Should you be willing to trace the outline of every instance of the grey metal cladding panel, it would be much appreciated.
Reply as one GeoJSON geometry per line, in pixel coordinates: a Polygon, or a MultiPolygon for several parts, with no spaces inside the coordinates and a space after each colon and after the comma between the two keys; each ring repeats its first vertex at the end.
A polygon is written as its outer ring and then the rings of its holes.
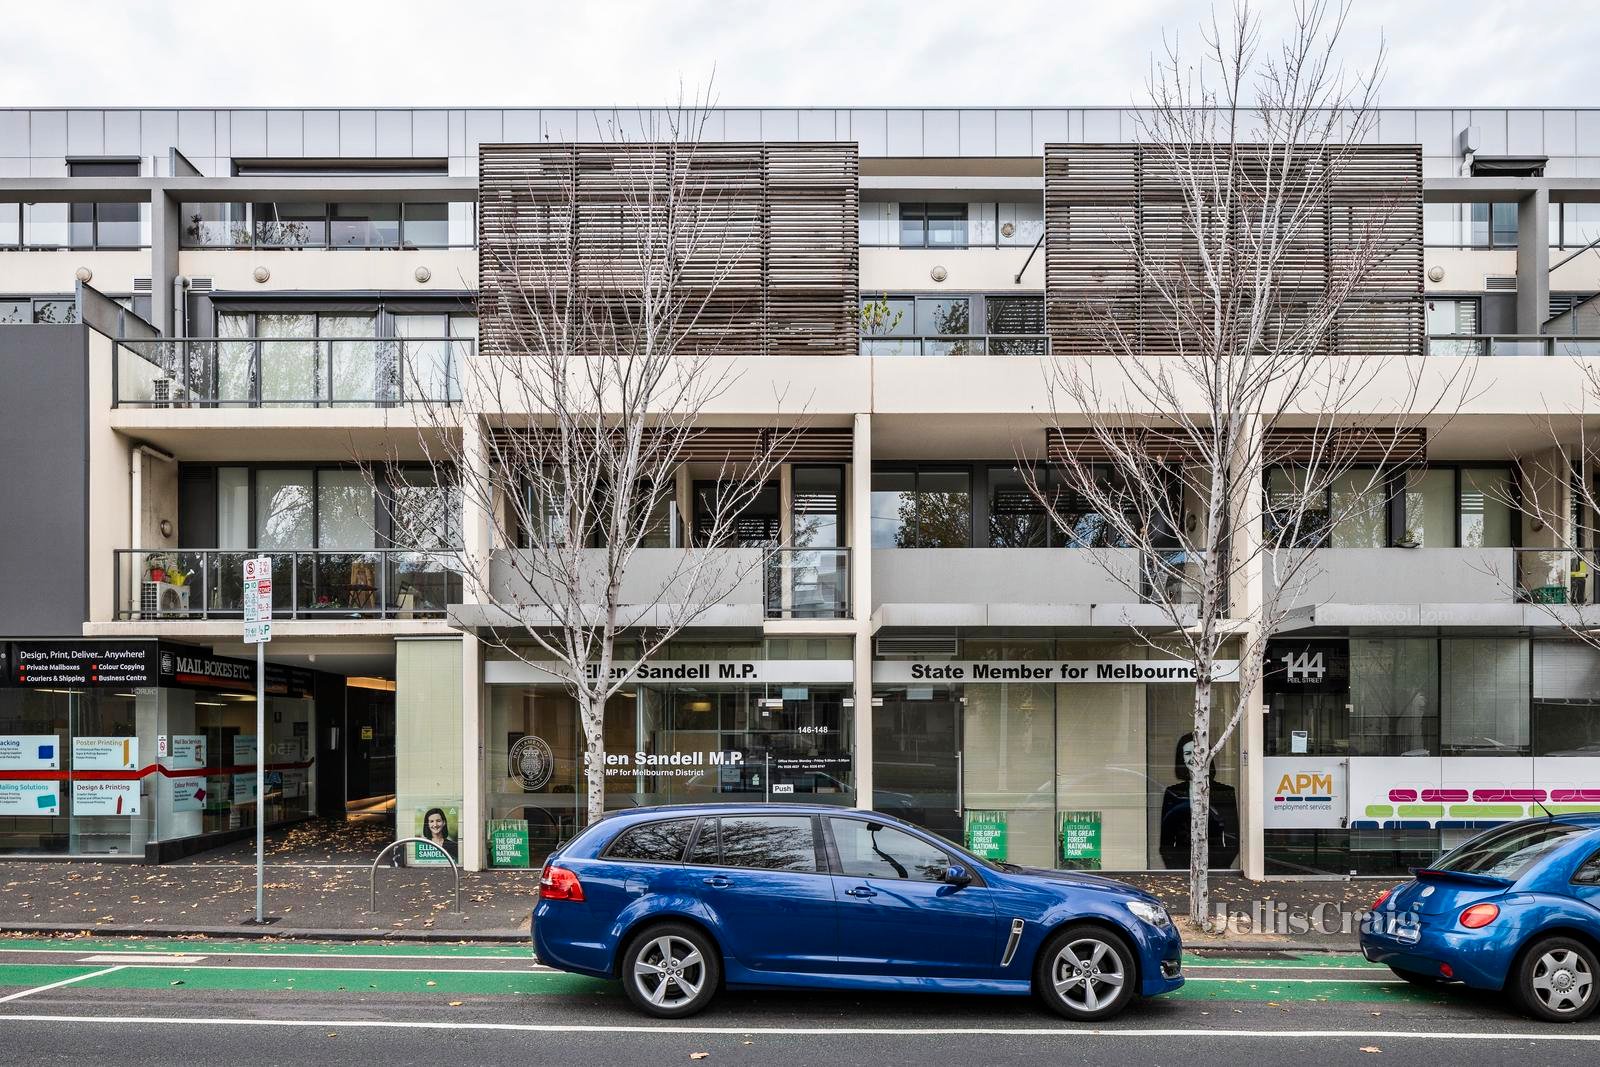
{"type": "Polygon", "coordinates": [[[997,111],[995,118],[996,154],[1003,156],[1024,156],[1034,154],[1032,131],[1033,126],[1031,113],[1025,110],[997,111]]]}
{"type": "Polygon", "coordinates": [[[166,156],[170,148],[177,146],[178,126],[178,113],[170,110],[145,110],[140,113],[141,154],[145,156],[166,156]]]}
{"type": "Polygon", "coordinates": [[[724,126],[722,139],[733,141],[759,141],[761,136],[760,113],[755,111],[736,110],[723,112],[724,126]]]}
{"type": "Polygon", "coordinates": [[[104,115],[104,142],[106,155],[141,156],[140,111],[106,111],[104,115]]]}
{"type": "Polygon", "coordinates": [[[88,511],[86,488],[87,440],[85,423],[87,327],[15,325],[0,331],[0,373],[8,387],[0,390],[0,453],[8,458],[0,473],[0,491],[8,505],[0,510],[0,550],[8,558],[30,560],[29,566],[13,568],[0,603],[0,633],[45,636],[80,635],[87,607],[87,553],[88,511]]]}
{"type": "Polygon", "coordinates": [[[1536,110],[1512,110],[1507,113],[1507,151],[1511,154],[1538,155],[1545,153],[1544,113],[1536,110]]]}
{"type": "Polygon", "coordinates": [[[1495,109],[1482,109],[1470,111],[1470,124],[1480,128],[1482,139],[1478,151],[1484,155],[1505,154],[1507,150],[1507,116],[1505,110],[1495,109]]]}
{"type": "Polygon", "coordinates": [[[303,155],[309,157],[334,157],[340,155],[339,124],[339,112],[307,110],[301,113],[303,128],[303,155]]]}
{"type": "Polygon", "coordinates": [[[800,140],[798,111],[782,109],[772,109],[761,111],[762,139],[769,141],[789,141],[800,140]]]}
{"type": "Polygon", "coordinates": [[[1576,153],[1575,112],[1568,110],[1549,110],[1544,113],[1544,143],[1542,152],[1550,156],[1570,156],[1576,153]]]}
{"type": "Polygon", "coordinates": [[[990,156],[996,154],[996,113],[990,109],[970,110],[959,111],[959,140],[960,154],[964,156],[990,156]]]}
{"type": "Polygon", "coordinates": [[[412,154],[421,157],[444,157],[449,155],[448,114],[445,110],[419,110],[411,112],[411,136],[412,154]]]}
{"type": "Polygon", "coordinates": [[[540,113],[540,140],[548,139],[555,142],[573,141],[577,139],[577,112],[572,109],[542,109],[540,113]]]}
{"type": "Polygon", "coordinates": [[[67,154],[77,156],[96,156],[105,154],[104,112],[96,110],[76,110],[67,112],[67,154]]]}
{"type": "Polygon", "coordinates": [[[473,110],[465,112],[466,155],[476,155],[481,143],[495,143],[503,141],[501,112],[497,110],[473,110]]]}
{"type": "Polygon", "coordinates": [[[39,111],[31,112],[30,127],[29,156],[64,156],[67,152],[66,111],[39,111]]]}
{"type": "Polygon", "coordinates": [[[1066,110],[1037,110],[1031,113],[1032,131],[1032,155],[1043,155],[1044,145],[1052,143],[1066,143],[1081,140],[1081,134],[1073,129],[1072,114],[1066,110]]]}
{"type": "Polygon", "coordinates": [[[463,157],[467,156],[466,145],[466,116],[464,110],[454,109],[448,112],[449,148],[449,155],[453,157],[463,157]]]}
{"type": "Polygon", "coordinates": [[[268,155],[267,112],[259,110],[236,110],[231,113],[231,156],[246,158],[259,158],[268,155]]]}
{"type": "Polygon", "coordinates": [[[1083,131],[1082,138],[1085,143],[1114,143],[1122,140],[1121,111],[1106,109],[1086,109],[1083,116],[1083,131]]]}
{"type": "Polygon", "coordinates": [[[923,154],[923,113],[915,111],[888,111],[887,116],[887,137],[886,154],[890,156],[919,156],[923,154]]]}
{"type": "Polygon", "coordinates": [[[1454,124],[1452,113],[1447,110],[1419,110],[1415,114],[1417,141],[1422,147],[1425,156],[1454,156],[1456,152],[1456,136],[1458,129],[1454,124]]]}
{"type": "Polygon", "coordinates": [[[1581,156],[1600,156],[1600,110],[1579,110],[1576,115],[1576,153],[1581,156]]]}
{"type": "Polygon", "coordinates": [[[377,156],[386,158],[407,157],[412,156],[412,128],[413,112],[405,110],[380,110],[375,113],[375,152],[377,156]]]}
{"type": "Polygon", "coordinates": [[[302,120],[302,112],[295,110],[272,110],[267,113],[267,156],[297,157],[305,154],[302,120]]]}
{"type": "Polygon", "coordinates": [[[522,143],[542,141],[539,110],[529,109],[506,110],[502,115],[501,139],[507,143],[522,143]]]}
{"type": "Polygon", "coordinates": [[[844,139],[837,136],[835,112],[831,110],[803,110],[798,112],[798,140],[807,141],[830,141],[844,139]]]}
{"type": "Polygon", "coordinates": [[[24,157],[30,154],[29,119],[29,112],[25,110],[0,110],[0,157],[24,157]]]}
{"type": "Polygon", "coordinates": [[[1379,112],[1377,126],[1377,139],[1382,143],[1410,144],[1417,143],[1417,125],[1416,112],[1402,109],[1387,109],[1379,112]]]}
{"type": "Polygon", "coordinates": [[[344,156],[370,158],[376,154],[375,112],[371,110],[356,109],[352,110],[342,110],[338,113],[339,121],[339,155],[344,156]]]}
{"type": "Polygon", "coordinates": [[[960,155],[960,113],[953,110],[923,110],[922,115],[922,145],[921,154],[925,156],[951,157],[960,155]]]}
{"type": "Polygon", "coordinates": [[[851,110],[849,129],[843,132],[845,137],[857,141],[859,153],[863,156],[884,156],[888,154],[887,122],[887,112],[882,110],[851,110]]]}
{"type": "Polygon", "coordinates": [[[214,158],[226,158],[232,156],[231,121],[231,114],[226,111],[213,111],[215,138],[214,158]]]}
{"type": "Polygon", "coordinates": [[[176,146],[186,157],[208,157],[217,155],[215,143],[215,122],[212,112],[186,110],[178,113],[178,129],[176,146]]]}

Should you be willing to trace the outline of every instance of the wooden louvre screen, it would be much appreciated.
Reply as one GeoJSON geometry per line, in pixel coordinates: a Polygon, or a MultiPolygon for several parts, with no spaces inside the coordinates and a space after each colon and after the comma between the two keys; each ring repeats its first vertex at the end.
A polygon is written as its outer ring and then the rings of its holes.
{"type": "Polygon", "coordinates": [[[1091,428],[1056,428],[1047,429],[1047,459],[1053,463],[1061,463],[1073,455],[1080,461],[1100,462],[1110,460],[1112,441],[1124,442],[1117,447],[1130,449],[1156,460],[1177,463],[1193,457],[1194,449],[1191,439],[1182,431],[1147,427],[1111,428],[1102,432],[1091,428]]]}
{"type": "MultiPolygon", "coordinates": [[[[1188,219],[1189,213],[1173,165],[1150,145],[1054,144],[1045,146],[1046,324],[1054,352],[1092,354],[1106,350],[1109,322],[1138,355],[1165,356],[1179,354],[1186,313],[1180,315],[1159,288],[1172,288],[1181,271],[1198,265],[1188,219]]],[[[1417,145],[1361,145],[1321,151],[1308,147],[1298,179],[1316,198],[1309,222],[1285,242],[1272,317],[1290,329],[1320,304],[1331,280],[1350,276],[1356,248],[1379,246],[1387,255],[1369,268],[1336,315],[1327,348],[1331,353],[1409,356],[1424,354],[1424,327],[1421,154],[1417,145]]],[[[1243,145],[1244,166],[1261,172],[1262,149],[1243,145]]]]}
{"type": "Polygon", "coordinates": [[[513,351],[528,339],[541,315],[561,315],[571,292],[581,291],[590,314],[605,314],[613,332],[624,339],[639,313],[639,266],[667,259],[645,239],[659,231],[666,190],[677,200],[674,289],[692,312],[682,317],[681,349],[688,353],[724,355],[854,355],[858,350],[858,149],[854,143],[700,142],[686,146],[655,143],[483,145],[480,151],[480,331],[486,351],[513,351]]]}
{"type": "MultiPolygon", "coordinates": [[[[790,432],[786,440],[775,443],[775,435],[784,432],[766,428],[697,427],[688,436],[677,453],[682,462],[739,463],[771,458],[774,449],[778,448],[786,462],[841,463],[851,461],[854,431],[849,428],[827,428],[807,427],[790,432]]],[[[492,431],[497,450],[510,453],[537,453],[555,450],[554,432],[546,429],[518,429],[501,427],[492,431]],[[529,442],[536,435],[547,437],[548,441],[529,442]]]]}
{"type": "Polygon", "coordinates": [[[1276,427],[1268,431],[1263,446],[1263,464],[1268,465],[1302,465],[1312,462],[1324,464],[1379,464],[1401,466],[1423,462],[1426,458],[1427,436],[1425,428],[1392,428],[1372,427],[1322,429],[1276,427]]]}

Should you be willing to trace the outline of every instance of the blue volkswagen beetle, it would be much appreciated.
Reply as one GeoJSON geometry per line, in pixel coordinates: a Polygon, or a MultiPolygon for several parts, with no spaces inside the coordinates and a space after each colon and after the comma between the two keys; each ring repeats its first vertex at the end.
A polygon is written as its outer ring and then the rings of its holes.
{"type": "Polygon", "coordinates": [[[1505,991],[1532,1016],[1571,1023],[1592,1013],[1599,1002],[1600,946],[1600,815],[1570,815],[1520,821],[1493,828],[1445,855],[1428,868],[1415,870],[1413,879],[1381,895],[1363,925],[1360,941],[1367,959],[1386,964],[1399,976],[1421,985],[1455,980],[1474,988],[1505,991]]]}
{"type": "Polygon", "coordinates": [[[991,863],[919,828],[878,813],[815,805],[717,804],[628,810],[599,820],[549,857],[532,921],[539,961],[564,970],[621,981],[628,996],[644,1013],[681,1018],[705,1008],[719,987],[940,991],[997,994],[1037,993],[1052,1009],[1073,1020],[1102,1020],[1123,1011],[1136,997],[1166,993],[1180,986],[1181,939],[1161,902],[1126,885],[1094,875],[991,863]]]}

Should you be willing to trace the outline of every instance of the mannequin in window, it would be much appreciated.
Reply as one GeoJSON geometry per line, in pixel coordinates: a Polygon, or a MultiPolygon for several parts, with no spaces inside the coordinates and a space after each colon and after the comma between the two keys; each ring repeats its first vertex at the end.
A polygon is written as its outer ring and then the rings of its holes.
{"type": "MultiPolygon", "coordinates": [[[[1193,733],[1185,733],[1176,745],[1174,770],[1178,780],[1164,791],[1160,817],[1159,850],[1164,866],[1170,869],[1187,869],[1190,862],[1190,764],[1195,745],[1193,733]]],[[[1236,862],[1239,846],[1239,821],[1237,793],[1234,787],[1217,781],[1214,762],[1210,767],[1210,803],[1208,840],[1209,868],[1220,869],[1232,867],[1236,862]]]]}

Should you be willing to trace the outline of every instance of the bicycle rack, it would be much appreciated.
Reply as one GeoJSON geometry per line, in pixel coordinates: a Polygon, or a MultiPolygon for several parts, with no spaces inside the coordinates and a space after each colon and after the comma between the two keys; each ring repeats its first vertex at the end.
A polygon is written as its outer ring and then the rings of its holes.
{"type": "Polygon", "coordinates": [[[449,863],[454,877],[455,912],[464,915],[460,900],[460,870],[458,865],[447,853],[432,842],[420,837],[407,837],[392,842],[383,848],[375,859],[371,868],[369,878],[369,913],[376,912],[376,873],[384,857],[397,846],[413,842],[428,845],[441,853],[449,863]]]}

